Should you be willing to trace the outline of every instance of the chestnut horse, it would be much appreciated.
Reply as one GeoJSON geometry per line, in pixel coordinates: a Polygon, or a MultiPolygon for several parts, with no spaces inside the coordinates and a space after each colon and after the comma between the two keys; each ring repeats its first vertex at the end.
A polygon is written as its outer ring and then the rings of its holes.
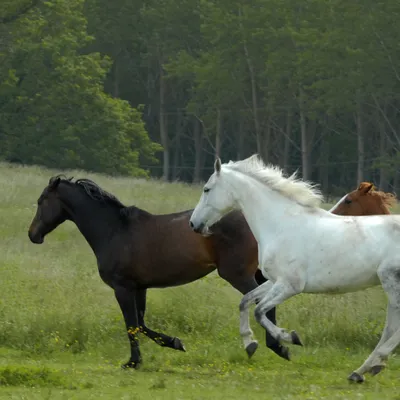
{"type": "Polygon", "coordinates": [[[347,194],[332,208],[329,211],[334,214],[341,215],[358,216],[369,215],[390,214],[390,208],[395,205],[397,201],[395,196],[393,194],[375,190],[374,185],[368,182],[362,182],[357,189],[347,194]]]}
{"type": "MultiPolygon", "coordinates": [[[[124,317],[131,348],[131,357],[124,367],[138,367],[141,362],[138,335],[140,331],[161,346],[184,351],[184,347],[180,339],[156,332],[147,327],[144,321],[147,289],[180,285],[195,281],[217,269],[220,276],[244,295],[266,281],[258,269],[258,251],[257,244],[241,212],[232,212],[222,219],[213,229],[213,235],[206,237],[196,234],[188,227],[192,210],[166,215],[154,215],[133,206],[127,208],[114,196],[87,179],[71,180],[58,176],[51,178],[38,200],[37,211],[29,229],[29,238],[34,243],[43,243],[45,236],[66,220],[74,222],[91,247],[97,259],[99,272],[103,281],[114,289],[115,295],[124,317]]],[[[266,332],[266,342],[268,347],[281,357],[289,359],[288,349],[266,332]]],[[[379,213],[370,201],[368,208],[362,207],[364,213],[379,213]]],[[[270,320],[275,321],[275,308],[267,313],[270,320]]],[[[248,350],[248,356],[252,355],[256,349],[256,345],[248,350]]],[[[361,195],[353,203],[364,202],[361,195]]]]}

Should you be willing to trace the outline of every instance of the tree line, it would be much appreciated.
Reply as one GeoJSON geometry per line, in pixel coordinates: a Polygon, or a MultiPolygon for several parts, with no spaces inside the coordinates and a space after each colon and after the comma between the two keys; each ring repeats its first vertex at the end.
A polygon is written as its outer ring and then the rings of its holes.
{"type": "Polygon", "coordinates": [[[394,0],[379,1],[303,0],[112,0],[3,0],[0,6],[0,156],[9,161],[40,164],[60,168],[76,167],[110,173],[145,175],[196,182],[208,178],[216,153],[224,160],[243,158],[257,151],[265,161],[281,165],[289,173],[299,169],[303,178],[319,182],[325,193],[339,194],[364,180],[371,180],[383,190],[397,190],[400,184],[400,135],[398,131],[400,99],[400,32],[397,28],[400,12],[400,3],[394,0]]]}

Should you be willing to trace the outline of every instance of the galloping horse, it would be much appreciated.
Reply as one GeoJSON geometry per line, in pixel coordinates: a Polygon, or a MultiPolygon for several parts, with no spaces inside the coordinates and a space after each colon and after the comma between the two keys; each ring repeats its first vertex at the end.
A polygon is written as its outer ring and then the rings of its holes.
{"type": "MultiPolygon", "coordinates": [[[[96,255],[101,279],[113,288],[123,314],[131,346],[131,357],[124,367],[137,367],[141,360],[137,333],[141,331],[159,345],[179,350],[185,350],[182,342],[177,338],[153,331],[145,325],[146,292],[148,288],[180,285],[194,281],[217,269],[220,276],[243,294],[247,293],[266,281],[258,268],[257,244],[241,212],[232,212],[215,225],[211,236],[205,237],[196,234],[187,226],[192,210],[166,215],[154,215],[135,207],[126,207],[114,196],[106,192],[90,180],[82,179],[74,181],[58,176],[51,178],[48,185],[39,197],[37,211],[29,229],[29,237],[33,243],[43,243],[45,236],[66,220],[73,221],[86,239],[96,255]]],[[[266,332],[267,346],[280,356],[289,359],[288,349],[266,332]]],[[[368,207],[359,207],[363,212],[372,214],[383,212],[377,207],[378,201],[368,203],[368,207]]],[[[258,344],[254,343],[246,349],[250,357],[256,349],[258,344]]],[[[275,308],[268,312],[268,318],[275,323],[275,308]]],[[[353,203],[363,203],[363,198],[354,199],[353,203]]]]}
{"type": "Polygon", "coordinates": [[[334,215],[319,208],[322,197],[321,193],[309,183],[296,179],[295,174],[287,178],[279,167],[265,165],[256,155],[244,160],[221,165],[221,161],[217,159],[214,172],[205,185],[200,199],[190,218],[190,225],[196,232],[204,233],[232,209],[242,211],[259,245],[259,267],[268,281],[244,296],[240,305],[240,331],[245,347],[251,346],[254,341],[249,322],[249,305],[256,301],[255,318],[275,339],[298,345],[302,344],[296,332],[280,328],[266,317],[266,312],[299,293],[346,293],[381,284],[388,297],[387,319],[381,338],[375,349],[363,364],[349,376],[349,381],[364,382],[364,373],[378,374],[384,367],[387,358],[400,342],[400,216],[388,215],[351,217],[334,215]]]}

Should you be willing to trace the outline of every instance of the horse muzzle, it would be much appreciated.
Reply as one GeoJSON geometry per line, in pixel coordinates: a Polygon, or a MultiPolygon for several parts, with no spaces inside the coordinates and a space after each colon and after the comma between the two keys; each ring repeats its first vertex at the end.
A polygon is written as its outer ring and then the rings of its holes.
{"type": "Polygon", "coordinates": [[[28,232],[29,239],[30,239],[32,243],[37,244],[42,244],[44,241],[44,237],[40,234],[36,233],[32,233],[32,232],[30,229],[28,232]]]}
{"type": "Polygon", "coordinates": [[[191,221],[190,220],[189,224],[193,231],[197,233],[204,234],[202,233],[207,233],[208,229],[206,229],[206,227],[204,223],[200,223],[199,225],[196,225],[191,221]]]}

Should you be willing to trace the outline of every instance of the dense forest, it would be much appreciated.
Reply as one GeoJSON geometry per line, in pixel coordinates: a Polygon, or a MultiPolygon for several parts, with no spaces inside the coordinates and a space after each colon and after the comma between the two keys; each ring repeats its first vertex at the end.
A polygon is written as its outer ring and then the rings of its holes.
{"type": "Polygon", "coordinates": [[[150,175],[169,180],[200,181],[208,177],[216,153],[225,161],[242,158],[257,152],[268,162],[279,164],[289,172],[299,169],[303,177],[320,183],[325,193],[338,194],[364,180],[371,180],[382,189],[397,191],[400,185],[400,29],[400,3],[396,0],[375,1],[367,0],[249,0],[2,0],[0,4],[0,157],[7,161],[61,168],[80,168],[113,174],[150,175]]]}

